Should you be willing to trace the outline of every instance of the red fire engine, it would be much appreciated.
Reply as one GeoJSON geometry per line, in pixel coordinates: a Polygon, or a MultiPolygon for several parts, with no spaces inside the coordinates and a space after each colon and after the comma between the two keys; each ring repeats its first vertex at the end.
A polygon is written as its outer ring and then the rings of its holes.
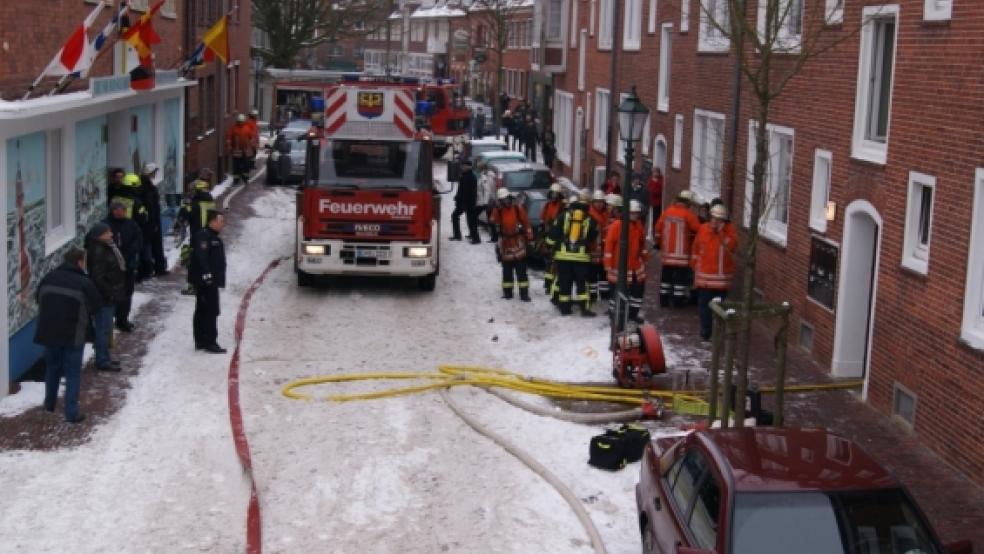
{"type": "Polygon", "coordinates": [[[317,275],[400,276],[414,278],[422,290],[433,290],[439,268],[439,199],[433,190],[431,145],[428,137],[415,129],[415,89],[390,81],[344,82],[325,88],[324,127],[317,133],[311,133],[306,184],[297,196],[296,267],[299,286],[311,285],[317,275]]]}
{"type": "Polygon", "coordinates": [[[427,119],[431,131],[433,135],[434,155],[438,158],[443,156],[451,146],[455,137],[465,135],[469,125],[470,113],[460,92],[460,87],[449,80],[440,79],[432,82],[424,82],[418,86],[418,99],[429,103],[429,112],[427,119]]]}

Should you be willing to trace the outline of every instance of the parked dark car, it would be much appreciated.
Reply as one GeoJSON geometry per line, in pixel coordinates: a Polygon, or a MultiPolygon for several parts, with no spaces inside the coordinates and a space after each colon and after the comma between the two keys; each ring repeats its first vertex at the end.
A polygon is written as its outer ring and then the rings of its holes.
{"type": "Polygon", "coordinates": [[[662,438],[649,443],[644,454],[636,496],[644,553],[649,554],[970,554],[973,548],[968,540],[943,546],[905,488],[890,473],[849,440],[822,428],[751,428],[697,431],[683,437],[662,438]]]}
{"type": "Polygon", "coordinates": [[[269,185],[300,181],[304,178],[305,169],[307,142],[305,138],[307,129],[287,127],[279,132],[269,149],[266,162],[266,183],[269,185]]]}

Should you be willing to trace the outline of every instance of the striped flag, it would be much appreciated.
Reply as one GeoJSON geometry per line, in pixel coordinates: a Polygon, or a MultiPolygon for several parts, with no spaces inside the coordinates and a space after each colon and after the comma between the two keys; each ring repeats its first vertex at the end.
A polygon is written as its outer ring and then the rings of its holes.
{"type": "MultiPolygon", "coordinates": [[[[121,20],[125,17],[128,10],[128,5],[124,2],[119,10],[94,39],[92,43],[92,49],[93,62],[102,52],[107,43],[110,42],[119,25],[121,20]]],[[[86,78],[93,65],[91,62],[88,67],[81,72],[80,78],[86,78]]]]}
{"type": "Polygon", "coordinates": [[[45,69],[43,75],[55,76],[68,75],[86,70],[91,64],[93,59],[92,46],[88,39],[87,32],[106,5],[101,2],[90,14],[73,32],[62,48],[45,69]]]}

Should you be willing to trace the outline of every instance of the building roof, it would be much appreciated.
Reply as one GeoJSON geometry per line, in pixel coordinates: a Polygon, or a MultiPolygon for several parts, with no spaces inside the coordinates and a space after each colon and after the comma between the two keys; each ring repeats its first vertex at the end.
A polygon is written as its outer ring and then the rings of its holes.
{"type": "Polygon", "coordinates": [[[433,7],[416,9],[410,16],[411,19],[424,19],[447,18],[465,17],[467,15],[465,11],[457,8],[450,8],[446,6],[437,6],[433,7]]]}

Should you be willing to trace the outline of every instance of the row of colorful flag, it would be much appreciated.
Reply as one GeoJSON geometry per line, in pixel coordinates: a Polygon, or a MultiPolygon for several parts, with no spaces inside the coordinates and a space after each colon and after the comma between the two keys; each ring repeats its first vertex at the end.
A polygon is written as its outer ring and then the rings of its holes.
{"type": "MultiPolygon", "coordinates": [[[[122,1],[112,18],[94,38],[90,40],[89,33],[103,9],[110,6],[110,1],[100,3],[71,34],[63,46],[26,92],[24,99],[28,98],[45,77],[60,77],[58,84],[52,89],[52,93],[62,90],[73,80],[87,77],[97,59],[117,38],[127,44],[123,70],[131,75],[131,87],[135,90],[149,90],[155,86],[153,45],[162,42],[152,25],[153,17],[166,1],[159,0],[144,13],[135,24],[130,25],[127,16],[129,8],[126,0],[122,1]]],[[[193,52],[179,67],[183,74],[218,58],[225,64],[229,60],[228,13],[214,23],[203,36],[202,40],[193,52]]]]}

